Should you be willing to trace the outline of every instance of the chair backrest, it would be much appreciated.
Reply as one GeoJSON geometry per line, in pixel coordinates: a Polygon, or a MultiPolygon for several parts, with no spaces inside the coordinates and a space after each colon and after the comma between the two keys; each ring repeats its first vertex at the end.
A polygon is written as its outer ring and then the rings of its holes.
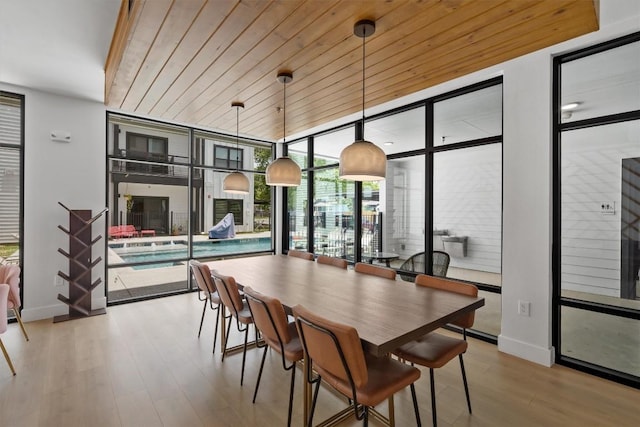
{"type": "Polygon", "coordinates": [[[354,268],[355,272],[383,277],[388,279],[395,280],[396,278],[396,271],[390,268],[374,265],[366,263],[356,263],[354,268]]]}
{"type": "Polygon", "coordinates": [[[204,273],[203,264],[195,260],[190,260],[190,268],[198,286],[200,291],[204,292],[206,296],[209,295],[216,291],[215,285],[210,275],[205,277],[204,273]]]}
{"type": "Polygon", "coordinates": [[[307,260],[312,261],[314,260],[314,256],[313,253],[303,251],[295,250],[290,249],[288,252],[288,256],[290,256],[300,258],[307,260]]]}
{"type": "Polygon", "coordinates": [[[325,264],[330,265],[344,269],[347,269],[348,265],[348,261],[346,259],[331,257],[324,255],[318,255],[318,257],[316,261],[320,264],[325,264]]]}
{"type": "MultiPolygon", "coordinates": [[[[433,251],[433,261],[432,268],[434,276],[442,277],[446,277],[450,260],[449,256],[446,252],[438,251],[433,251]]],[[[409,258],[400,266],[399,270],[404,271],[408,271],[420,273],[425,273],[425,252],[420,252],[413,255],[409,258]]],[[[416,277],[400,273],[401,278],[406,281],[414,282],[415,278],[416,277]]]]}
{"type": "Polygon", "coordinates": [[[291,341],[288,325],[287,316],[281,303],[278,299],[262,294],[254,290],[250,286],[245,286],[243,290],[247,300],[255,325],[260,332],[264,340],[271,346],[279,350],[281,354],[285,353],[283,345],[291,341]]]}
{"type": "MultiPolygon", "coordinates": [[[[458,281],[421,274],[416,277],[415,283],[418,285],[440,290],[452,292],[459,294],[476,297],[478,296],[478,288],[471,284],[458,281]]],[[[473,326],[475,315],[475,310],[472,312],[459,317],[450,323],[466,329],[473,326]]]]}
{"type": "Polygon", "coordinates": [[[326,319],[311,312],[299,304],[292,308],[296,321],[296,325],[305,350],[313,364],[313,368],[323,376],[333,376],[358,388],[362,387],[367,384],[368,374],[366,362],[359,336],[355,328],[326,319]]]}
{"type": "Polygon", "coordinates": [[[10,289],[8,297],[8,308],[17,308],[21,307],[20,290],[20,274],[21,270],[19,266],[14,264],[4,265],[0,266],[0,283],[9,285],[10,289]]]}
{"type": "Polygon", "coordinates": [[[433,262],[432,266],[434,276],[442,277],[446,277],[450,260],[449,254],[445,252],[439,251],[433,251],[433,262]]]}
{"type": "Polygon", "coordinates": [[[212,277],[220,299],[226,308],[230,310],[236,316],[242,309],[244,305],[235,279],[231,276],[226,276],[215,272],[211,272],[209,268],[206,264],[202,264],[202,273],[210,275],[212,277]]]}
{"type": "Polygon", "coordinates": [[[7,329],[7,316],[6,314],[8,306],[7,307],[7,302],[10,289],[9,285],[4,283],[0,283],[0,333],[4,333],[7,329]]]}

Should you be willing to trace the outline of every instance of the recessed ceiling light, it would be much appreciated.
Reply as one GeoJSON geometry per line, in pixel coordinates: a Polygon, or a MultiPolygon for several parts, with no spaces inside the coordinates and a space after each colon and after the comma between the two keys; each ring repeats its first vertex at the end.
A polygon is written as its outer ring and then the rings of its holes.
{"type": "Polygon", "coordinates": [[[581,103],[582,102],[573,102],[565,104],[560,109],[564,111],[576,109],[581,103]]]}
{"type": "Polygon", "coordinates": [[[386,142],[384,142],[385,147],[386,146],[390,146],[394,144],[394,142],[390,141],[386,142]]]}

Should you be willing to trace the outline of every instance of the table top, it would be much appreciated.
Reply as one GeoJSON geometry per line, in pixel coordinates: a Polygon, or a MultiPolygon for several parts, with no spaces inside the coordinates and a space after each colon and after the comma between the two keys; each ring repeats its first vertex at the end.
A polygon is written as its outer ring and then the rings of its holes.
{"type": "Polygon", "coordinates": [[[366,259],[385,260],[391,260],[398,259],[399,255],[395,253],[373,251],[375,252],[363,252],[362,254],[362,258],[366,259]]]}
{"type": "Polygon", "coordinates": [[[391,280],[375,276],[357,273],[351,269],[346,270],[315,262],[282,255],[269,255],[207,262],[210,267],[222,274],[233,276],[238,283],[279,299],[287,309],[299,304],[321,316],[355,327],[363,343],[365,350],[379,356],[386,354],[403,344],[419,337],[444,325],[460,315],[482,307],[485,299],[431,289],[408,282],[391,280]]]}

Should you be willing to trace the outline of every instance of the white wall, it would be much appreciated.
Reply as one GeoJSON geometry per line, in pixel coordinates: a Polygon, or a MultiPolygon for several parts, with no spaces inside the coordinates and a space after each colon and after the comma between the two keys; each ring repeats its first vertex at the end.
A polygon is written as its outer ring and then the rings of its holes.
{"type": "MultiPolygon", "coordinates": [[[[69,251],[69,238],[58,228],[59,224],[69,228],[69,214],[58,204],[58,200],[71,209],[89,209],[96,213],[105,208],[105,107],[100,103],[66,97],[0,83],[0,89],[25,96],[24,203],[23,270],[24,308],[22,316],[25,321],[41,319],[68,313],[68,307],[57,299],[58,292],[68,296],[68,286],[54,287],[54,278],[59,270],[68,273],[68,260],[56,251],[60,248],[69,251]],[[71,132],[71,141],[67,143],[51,141],[49,135],[52,130],[62,130],[71,132]]],[[[101,256],[103,260],[93,270],[92,282],[100,277],[104,282],[104,241],[100,240],[92,249],[92,260],[101,256]]],[[[104,285],[100,284],[92,293],[93,309],[105,307],[104,285]]],[[[93,224],[92,231],[94,237],[104,233],[105,222],[102,218],[93,224]]]]}

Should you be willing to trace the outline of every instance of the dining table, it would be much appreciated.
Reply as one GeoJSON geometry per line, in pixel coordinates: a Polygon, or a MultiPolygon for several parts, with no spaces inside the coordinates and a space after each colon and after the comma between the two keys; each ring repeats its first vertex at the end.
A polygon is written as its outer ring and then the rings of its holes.
{"type": "MultiPolygon", "coordinates": [[[[287,312],[291,314],[291,308],[298,304],[323,317],[354,327],[357,331],[365,351],[379,357],[384,357],[400,346],[445,325],[461,315],[476,310],[484,305],[484,298],[467,296],[417,285],[411,282],[398,281],[356,272],[352,269],[343,269],[328,265],[284,255],[264,255],[258,256],[226,259],[207,262],[210,268],[224,275],[233,276],[240,287],[249,286],[259,292],[279,299],[287,312]]],[[[307,413],[309,393],[305,382],[305,420],[307,413]]]]}

